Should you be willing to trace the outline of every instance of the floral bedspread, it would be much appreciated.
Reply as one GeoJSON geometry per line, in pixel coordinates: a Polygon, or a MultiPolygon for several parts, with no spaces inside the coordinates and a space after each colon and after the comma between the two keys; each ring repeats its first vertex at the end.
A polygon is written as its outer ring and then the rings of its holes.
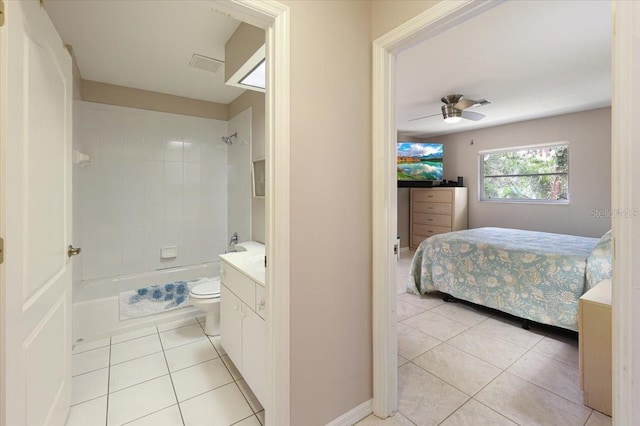
{"type": "Polygon", "coordinates": [[[421,243],[412,261],[407,291],[418,295],[437,290],[463,300],[503,311],[516,316],[538,322],[573,330],[578,330],[577,318],[578,300],[587,289],[585,280],[587,259],[601,239],[501,228],[479,228],[432,236],[421,243]]]}

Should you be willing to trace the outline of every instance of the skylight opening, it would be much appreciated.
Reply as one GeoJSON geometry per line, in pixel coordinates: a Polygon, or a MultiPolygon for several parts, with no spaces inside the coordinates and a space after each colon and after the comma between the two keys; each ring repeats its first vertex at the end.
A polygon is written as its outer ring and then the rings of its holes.
{"type": "Polygon", "coordinates": [[[258,88],[262,89],[266,89],[266,59],[264,59],[240,80],[240,84],[258,88]]]}

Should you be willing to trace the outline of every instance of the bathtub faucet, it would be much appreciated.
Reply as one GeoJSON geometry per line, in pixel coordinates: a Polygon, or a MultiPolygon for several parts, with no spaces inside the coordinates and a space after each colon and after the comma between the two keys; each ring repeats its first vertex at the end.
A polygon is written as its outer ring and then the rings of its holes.
{"type": "Polygon", "coordinates": [[[233,233],[228,246],[227,252],[234,252],[235,250],[235,246],[238,242],[238,234],[239,233],[235,232],[233,233]]]}

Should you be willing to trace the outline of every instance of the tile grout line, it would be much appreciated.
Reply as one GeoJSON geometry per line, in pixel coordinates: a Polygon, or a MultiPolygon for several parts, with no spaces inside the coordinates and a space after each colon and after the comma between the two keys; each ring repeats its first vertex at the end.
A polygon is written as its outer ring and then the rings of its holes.
{"type": "MultiPolygon", "coordinates": [[[[230,369],[227,365],[222,358],[223,356],[218,353],[219,354],[219,358],[229,373],[234,383],[240,392],[253,414],[254,415],[258,414],[254,411],[254,410],[246,395],[245,395],[240,386],[237,382],[245,377],[241,377],[237,379],[235,379],[233,374],[230,369]]],[[[214,343],[209,340],[210,342],[216,352],[218,352],[214,345],[212,344],[214,343]]],[[[232,362],[232,361],[229,356],[229,362],[233,363],[232,362]]],[[[236,369],[237,371],[237,366],[236,369]]],[[[246,379],[245,382],[246,384],[246,379]]]]}
{"type": "MultiPolygon", "coordinates": [[[[550,393],[555,396],[559,397],[572,404],[589,409],[589,407],[584,406],[584,404],[580,405],[558,394],[517,375],[507,370],[524,357],[531,352],[538,354],[567,366],[576,367],[565,362],[548,355],[534,351],[534,348],[538,346],[542,342],[544,338],[548,337],[550,333],[543,333],[541,339],[531,346],[527,348],[503,339],[493,333],[486,332],[497,338],[526,350],[522,355],[518,357],[504,369],[495,365],[501,372],[473,395],[466,400],[463,404],[451,413],[441,422],[438,424],[442,424],[448,418],[456,412],[470,400],[472,399],[505,418],[517,424],[519,424],[507,416],[482,403],[475,398],[479,393],[505,373],[511,374],[538,388],[550,393]]],[[[412,361],[415,359],[431,351],[452,339],[458,335],[476,327],[490,318],[494,318],[494,314],[489,316],[476,324],[472,325],[464,331],[444,341],[414,358],[407,361],[407,363],[410,363],[420,368],[426,372],[443,381],[461,392],[466,396],[467,394],[445,380],[419,366],[412,361]]],[[[494,365],[482,359],[461,349],[455,348],[473,357],[490,365],[494,365]]],[[[405,324],[403,321],[421,314],[417,314],[398,322],[406,326],[413,328],[410,324],[405,324]]],[[[593,414],[593,409],[584,424],[586,425],[593,414]]],[[[426,312],[441,306],[441,304],[424,311],[426,312]]],[[[433,314],[440,315],[435,312],[433,314]]],[[[427,333],[421,332],[423,333],[429,335],[427,333]]],[[[457,321],[452,319],[450,320],[457,321]]]]}
{"type": "MultiPolygon", "coordinates": [[[[441,425],[448,419],[457,412],[472,399],[474,399],[472,397],[468,397],[462,404],[450,413],[441,421],[437,423],[438,426],[441,425]]],[[[465,396],[468,396],[466,393],[465,396]]]]}
{"type": "Polygon", "coordinates": [[[187,401],[189,401],[197,397],[201,396],[205,394],[229,385],[230,385],[236,381],[232,381],[221,385],[211,389],[209,389],[198,394],[191,396],[190,397],[178,402],[177,404],[183,403],[187,401]]]}
{"type": "Polygon", "coordinates": [[[515,424],[520,426],[520,423],[517,422],[509,417],[505,414],[500,412],[486,404],[472,397],[472,399],[476,402],[480,404],[499,415],[507,419],[515,424]]]}
{"type": "Polygon", "coordinates": [[[253,408],[247,397],[242,390],[238,382],[240,379],[236,380],[234,380],[234,383],[238,389],[245,400],[245,401],[254,415],[256,415],[256,413],[253,408]]]}
{"type": "MultiPolygon", "coordinates": [[[[594,410],[589,407],[583,404],[579,404],[561,395],[560,395],[553,391],[531,381],[519,375],[507,370],[513,366],[517,362],[530,352],[534,348],[532,347],[520,357],[506,368],[504,371],[522,380],[543,390],[552,394],[553,395],[563,399],[568,402],[577,406],[586,408],[592,410],[594,410]]],[[[546,356],[542,353],[541,355],[552,360],[556,360],[554,358],[546,356]]],[[[576,369],[575,367],[572,368],[576,369]]]]}
{"type": "Polygon", "coordinates": [[[247,417],[242,419],[238,421],[233,423],[230,425],[228,426],[233,426],[239,424],[239,423],[244,421],[250,418],[255,416],[258,421],[259,424],[260,422],[257,418],[256,414],[251,414],[253,415],[247,416],[247,417]]]}
{"type": "MultiPolygon", "coordinates": [[[[507,373],[517,378],[526,382],[531,385],[536,387],[556,397],[560,398],[569,403],[573,405],[593,411],[594,410],[590,408],[583,404],[581,405],[562,396],[544,387],[539,385],[519,376],[519,375],[512,373],[506,369],[493,379],[472,397],[475,398],[479,393],[500,377],[507,373]]],[[[499,413],[500,414],[508,418],[505,414],[499,413]]]]}
{"type": "MultiPolygon", "coordinates": [[[[185,423],[183,414],[179,399],[176,391],[175,386],[168,363],[165,352],[164,346],[162,340],[160,336],[160,332],[156,326],[158,338],[162,349],[163,358],[164,358],[172,388],[173,390],[176,401],[176,404],[178,408],[183,426],[185,423]]],[[[164,407],[167,408],[169,407],[164,407]]]]}
{"type": "Polygon", "coordinates": [[[109,407],[110,395],[110,385],[111,363],[111,338],[109,338],[109,355],[108,359],[107,390],[106,398],[105,419],[105,426],[108,426],[109,407]]]}

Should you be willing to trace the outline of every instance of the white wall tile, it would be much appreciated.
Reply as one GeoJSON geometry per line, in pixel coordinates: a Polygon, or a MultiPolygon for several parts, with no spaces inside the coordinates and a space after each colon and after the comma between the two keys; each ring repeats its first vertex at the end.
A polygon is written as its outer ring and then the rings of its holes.
{"type": "Polygon", "coordinates": [[[164,140],[161,129],[157,126],[158,122],[151,113],[146,115],[144,134],[144,141],[145,159],[151,161],[164,161],[165,154],[164,153],[164,140]]]}
{"type": "Polygon", "coordinates": [[[201,165],[198,163],[186,163],[185,161],[184,168],[184,185],[199,185],[201,178],[201,165]]]}
{"type": "Polygon", "coordinates": [[[100,157],[103,159],[109,159],[120,160],[122,157],[122,141],[123,135],[122,122],[123,116],[120,112],[109,110],[103,110],[100,114],[98,133],[99,131],[100,157]]]}
{"type": "Polygon", "coordinates": [[[158,204],[164,202],[164,178],[165,168],[163,162],[153,161],[147,161],[144,163],[145,177],[145,203],[150,204],[158,204]]]}
{"type": "Polygon", "coordinates": [[[164,180],[165,184],[173,185],[180,184],[184,184],[183,163],[180,161],[166,161],[165,164],[164,180]]]}
{"type": "Polygon", "coordinates": [[[227,237],[227,148],[220,138],[227,133],[227,122],[83,102],[79,102],[79,143],[92,156],[93,164],[77,172],[81,178],[79,212],[82,224],[83,256],[83,279],[154,270],[158,268],[212,260],[225,249],[227,237]],[[179,255],[176,259],[164,260],[160,259],[160,248],[167,245],[177,245],[179,255]]]}
{"type": "Polygon", "coordinates": [[[144,217],[145,227],[151,228],[158,227],[162,227],[164,223],[164,202],[158,203],[146,203],[144,209],[144,217]]]}
{"type": "Polygon", "coordinates": [[[201,142],[195,138],[187,137],[184,141],[183,149],[184,163],[200,163],[200,150],[201,142]]]}
{"type": "Polygon", "coordinates": [[[175,140],[168,137],[165,141],[165,162],[183,162],[183,142],[180,140],[175,140]]]}
{"type": "Polygon", "coordinates": [[[129,114],[124,114],[123,121],[123,141],[122,148],[123,158],[130,159],[143,160],[145,157],[145,146],[144,142],[145,136],[145,117],[144,113],[133,113],[129,114]]]}
{"type": "Polygon", "coordinates": [[[122,273],[132,273],[139,272],[145,263],[145,228],[141,226],[142,227],[136,227],[126,228],[122,233],[122,244],[125,249],[122,253],[122,273]]]}

